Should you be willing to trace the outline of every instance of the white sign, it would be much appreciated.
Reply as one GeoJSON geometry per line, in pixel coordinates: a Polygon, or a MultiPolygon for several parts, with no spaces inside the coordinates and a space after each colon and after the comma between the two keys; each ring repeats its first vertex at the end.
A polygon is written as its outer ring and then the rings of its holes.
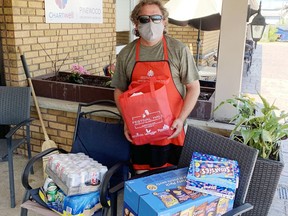
{"type": "Polygon", "coordinates": [[[103,23],[103,11],[102,0],[45,0],[45,11],[46,23],[103,23]]]}

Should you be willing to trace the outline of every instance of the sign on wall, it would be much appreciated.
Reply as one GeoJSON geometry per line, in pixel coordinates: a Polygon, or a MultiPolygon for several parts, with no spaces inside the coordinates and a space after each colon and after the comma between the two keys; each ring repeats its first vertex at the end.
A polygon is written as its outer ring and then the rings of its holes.
{"type": "Polygon", "coordinates": [[[46,23],[103,23],[103,11],[102,0],[45,0],[45,11],[46,23]]]}

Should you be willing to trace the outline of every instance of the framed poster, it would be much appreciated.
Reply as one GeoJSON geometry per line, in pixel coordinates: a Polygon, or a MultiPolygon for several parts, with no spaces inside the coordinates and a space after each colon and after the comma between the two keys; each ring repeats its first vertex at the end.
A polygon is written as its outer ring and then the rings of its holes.
{"type": "Polygon", "coordinates": [[[46,23],[103,23],[103,4],[102,0],[45,0],[45,13],[46,23]]]}

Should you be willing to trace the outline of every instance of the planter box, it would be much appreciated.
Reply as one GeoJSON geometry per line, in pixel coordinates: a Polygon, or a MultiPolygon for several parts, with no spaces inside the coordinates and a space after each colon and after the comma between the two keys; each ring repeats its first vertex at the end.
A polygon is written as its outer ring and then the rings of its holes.
{"type": "Polygon", "coordinates": [[[210,81],[200,80],[200,96],[193,110],[188,117],[189,118],[197,119],[202,120],[209,120],[213,118],[214,101],[215,97],[215,86],[216,82],[214,81],[210,81]]]}
{"type": "Polygon", "coordinates": [[[242,215],[249,216],[266,216],[268,213],[272,203],[280,177],[282,171],[284,167],[284,163],[281,161],[275,161],[266,159],[258,158],[256,162],[252,178],[250,184],[246,199],[246,201],[254,206],[254,208],[248,212],[242,215]]]}
{"type": "MultiPolygon", "coordinates": [[[[48,74],[33,78],[32,79],[33,86],[37,96],[38,96],[63,100],[79,102],[83,102],[85,103],[94,101],[99,100],[114,100],[114,88],[96,86],[90,85],[70,83],[68,82],[62,82],[50,80],[55,74],[48,74]]],[[[85,75],[84,78],[91,79],[97,79],[104,83],[110,81],[111,79],[110,77],[85,75]]],[[[59,72],[59,75],[64,75],[69,73],[63,72],[59,72]]]]}
{"type": "Polygon", "coordinates": [[[198,100],[194,108],[188,117],[189,118],[197,119],[202,120],[209,120],[213,118],[214,100],[215,94],[215,90],[214,88],[206,87],[201,87],[200,90],[200,98],[205,98],[205,100],[203,99],[198,99],[198,100]]]}
{"type": "MultiPolygon", "coordinates": [[[[82,76],[92,84],[80,84],[70,83],[66,80],[67,81],[57,81],[53,80],[55,76],[54,74],[48,74],[38,77],[32,78],[32,82],[37,96],[77,102],[82,102],[86,103],[98,100],[114,100],[114,88],[109,87],[105,87],[105,83],[111,81],[111,77],[102,76],[86,75],[82,76]]],[[[201,89],[200,97],[197,102],[194,109],[188,117],[202,120],[210,120],[213,116],[212,114],[213,110],[214,100],[215,82],[209,81],[200,81],[201,89]]],[[[66,72],[59,72],[59,76],[66,76],[70,74],[66,72]]]]}

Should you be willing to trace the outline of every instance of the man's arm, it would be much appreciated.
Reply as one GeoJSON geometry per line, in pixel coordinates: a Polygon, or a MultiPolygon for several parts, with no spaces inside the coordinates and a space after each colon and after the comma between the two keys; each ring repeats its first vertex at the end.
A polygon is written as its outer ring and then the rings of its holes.
{"type": "Polygon", "coordinates": [[[172,130],[176,130],[175,131],[168,139],[174,138],[178,136],[180,132],[181,132],[184,125],[184,122],[193,109],[198,99],[200,92],[200,85],[199,80],[197,80],[185,85],[186,87],[186,95],[184,99],[184,102],[183,107],[178,117],[178,118],[175,119],[171,127],[172,130]]]}

